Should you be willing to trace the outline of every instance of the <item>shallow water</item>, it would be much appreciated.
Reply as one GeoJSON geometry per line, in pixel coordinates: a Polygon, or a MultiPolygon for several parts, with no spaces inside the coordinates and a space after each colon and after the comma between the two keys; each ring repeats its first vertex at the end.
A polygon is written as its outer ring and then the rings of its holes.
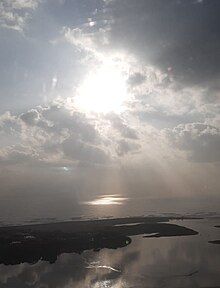
{"type": "Polygon", "coordinates": [[[123,248],[119,248],[115,250],[107,249],[103,249],[98,252],[92,251],[86,251],[81,254],[62,254],[54,264],[49,264],[48,262],[40,261],[34,265],[24,264],[9,266],[0,265],[0,287],[40,287],[38,288],[55,287],[65,288],[74,287],[91,287],[95,288],[108,287],[120,288],[129,287],[214,287],[220,287],[220,245],[209,244],[208,241],[220,239],[220,229],[213,226],[220,224],[220,219],[186,220],[170,221],[199,231],[199,235],[191,236],[155,238],[143,238],[143,235],[132,237],[131,244],[123,248]]]}

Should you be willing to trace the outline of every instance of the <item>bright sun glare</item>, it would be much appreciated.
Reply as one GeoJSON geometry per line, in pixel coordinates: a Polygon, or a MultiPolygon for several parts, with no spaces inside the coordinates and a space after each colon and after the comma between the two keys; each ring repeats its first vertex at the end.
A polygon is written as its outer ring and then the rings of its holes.
{"type": "Polygon", "coordinates": [[[123,104],[127,97],[126,79],[119,67],[110,61],[105,62],[99,67],[94,70],[96,71],[91,71],[77,91],[77,95],[75,99],[76,106],[80,109],[86,111],[90,112],[105,113],[111,112],[120,113],[123,109],[123,104]]]}

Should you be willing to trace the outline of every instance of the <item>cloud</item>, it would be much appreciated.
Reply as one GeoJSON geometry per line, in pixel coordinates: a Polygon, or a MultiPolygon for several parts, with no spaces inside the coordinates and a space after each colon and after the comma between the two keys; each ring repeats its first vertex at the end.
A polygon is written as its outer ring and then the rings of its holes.
{"type": "Polygon", "coordinates": [[[132,86],[136,86],[142,84],[146,79],[145,75],[141,74],[140,72],[137,72],[135,73],[129,77],[128,81],[127,79],[128,84],[132,86]]]}
{"type": "Polygon", "coordinates": [[[216,127],[203,123],[192,123],[188,124],[181,124],[176,127],[172,129],[167,129],[163,131],[173,146],[179,149],[187,152],[190,160],[197,162],[216,162],[220,161],[220,129],[216,127]]]}
{"type": "Polygon", "coordinates": [[[30,17],[31,16],[31,12],[37,8],[41,0],[2,0],[0,4],[0,26],[4,28],[12,29],[17,31],[22,32],[25,26],[27,21],[30,17]]]}
{"type": "Polygon", "coordinates": [[[36,110],[36,109],[32,109],[28,111],[27,112],[20,115],[20,119],[24,121],[26,124],[31,125],[36,125],[40,118],[39,111],[36,110]]]}
{"type": "Polygon", "coordinates": [[[51,128],[50,129],[55,132],[60,132],[64,130],[64,129],[68,129],[69,130],[71,134],[77,134],[79,135],[81,140],[88,142],[94,143],[98,143],[99,141],[99,134],[92,123],[91,124],[89,120],[86,116],[86,115],[76,110],[74,110],[67,108],[62,104],[60,105],[52,105],[47,108],[42,109],[42,116],[48,121],[52,123],[53,123],[51,128]]]}
{"type": "Polygon", "coordinates": [[[219,113],[219,90],[217,87],[214,91],[211,87],[206,88],[197,86],[192,87],[186,86],[180,86],[177,81],[173,79],[166,73],[164,73],[156,68],[149,66],[144,66],[136,63],[135,68],[132,67],[129,79],[133,79],[133,75],[140,74],[141,82],[137,83],[129,83],[130,88],[130,92],[133,97],[129,107],[132,114],[139,119],[141,123],[146,123],[151,125],[158,129],[169,128],[173,128],[178,125],[190,123],[201,122],[213,123],[219,113]]]}
{"type": "Polygon", "coordinates": [[[95,24],[91,26],[86,24],[80,28],[79,27],[75,28],[72,29],[68,27],[64,27],[62,30],[62,34],[64,35],[64,39],[73,45],[78,49],[79,49],[88,53],[88,52],[96,55],[101,54],[101,51],[107,47],[108,47],[109,42],[108,37],[109,25],[110,21],[104,21],[102,26],[98,28],[95,24]]]}
{"type": "Polygon", "coordinates": [[[97,164],[103,164],[107,163],[109,159],[108,158],[107,154],[101,149],[97,147],[88,144],[81,141],[77,141],[76,139],[72,138],[67,138],[62,144],[64,153],[68,158],[81,161],[83,162],[87,162],[97,164]]]}
{"type": "MultiPolygon", "coordinates": [[[[1,139],[0,154],[0,162],[3,164],[32,164],[41,165],[45,164],[56,165],[71,165],[76,162],[83,162],[93,164],[110,164],[114,155],[114,146],[116,147],[114,142],[111,143],[112,147],[107,146],[111,144],[105,145],[108,141],[106,137],[100,133],[96,126],[96,122],[90,120],[85,114],[78,112],[71,107],[67,108],[64,103],[56,104],[52,104],[49,106],[38,106],[19,115],[12,115],[9,111],[0,116],[0,135],[1,139]]],[[[133,130],[130,131],[128,126],[122,126],[126,131],[121,133],[133,138],[133,130]]]]}
{"type": "Polygon", "coordinates": [[[119,132],[122,137],[125,138],[137,140],[138,138],[138,134],[136,130],[128,126],[122,118],[115,114],[110,114],[105,117],[110,120],[112,126],[115,130],[119,132]]]}
{"type": "Polygon", "coordinates": [[[207,85],[210,81],[217,80],[220,72],[219,67],[220,60],[219,53],[220,41],[219,32],[219,21],[218,12],[220,5],[219,1],[205,1],[199,5],[195,5],[195,0],[183,1],[165,1],[161,0],[155,1],[151,0],[149,1],[141,0],[136,3],[132,0],[113,1],[108,12],[114,20],[110,26],[110,45],[119,49],[124,49],[138,56],[142,62],[149,63],[161,69],[165,72],[169,70],[180,83],[197,84],[207,85]]]}
{"type": "Polygon", "coordinates": [[[0,162],[4,164],[15,164],[17,165],[27,163],[35,163],[40,161],[40,159],[38,159],[38,155],[39,156],[36,151],[31,150],[29,147],[19,146],[15,146],[10,146],[6,149],[2,151],[2,155],[0,155],[0,162]]]}
{"type": "Polygon", "coordinates": [[[13,115],[8,111],[1,115],[0,120],[0,131],[9,134],[20,133],[22,129],[22,123],[17,117],[13,115]]]}
{"type": "Polygon", "coordinates": [[[141,145],[137,143],[130,141],[122,139],[123,140],[118,141],[117,152],[118,156],[125,156],[127,154],[132,153],[136,153],[140,151],[141,145]]]}

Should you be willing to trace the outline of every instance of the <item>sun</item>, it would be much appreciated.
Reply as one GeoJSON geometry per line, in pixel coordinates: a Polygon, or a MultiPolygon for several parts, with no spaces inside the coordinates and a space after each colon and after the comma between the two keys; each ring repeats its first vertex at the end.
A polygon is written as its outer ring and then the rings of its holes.
{"type": "Polygon", "coordinates": [[[89,112],[106,113],[113,112],[118,113],[122,112],[124,108],[124,104],[127,98],[126,78],[121,69],[112,61],[105,61],[101,65],[90,71],[78,89],[77,94],[75,98],[75,104],[78,109],[89,112]]]}

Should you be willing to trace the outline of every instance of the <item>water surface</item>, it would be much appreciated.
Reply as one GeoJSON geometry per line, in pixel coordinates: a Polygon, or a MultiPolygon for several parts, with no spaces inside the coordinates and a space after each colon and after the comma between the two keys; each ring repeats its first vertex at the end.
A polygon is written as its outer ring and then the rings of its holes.
{"type": "Polygon", "coordinates": [[[108,287],[120,288],[129,287],[220,287],[220,245],[215,245],[208,242],[220,239],[220,229],[213,226],[220,224],[220,219],[200,219],[198,220],[181,220],[171,221],[177,224],[194,229],[199,232],[199,235],[175,237],[145,238],[141,235],[132,237],[132,242],[126,247],[115,249],[103,249],[99,251],[86,251],[81,254],[62,254],[53,265],[43,261],[30,265],[25,263],[17,265],[0,266],[0,287],[11,287],[15,288],[20,287],[24,288],[29,287],[41,288],[52,287],[58,287],[62,288],[73,287],[91,287],[95,288],[108,287]]]}

